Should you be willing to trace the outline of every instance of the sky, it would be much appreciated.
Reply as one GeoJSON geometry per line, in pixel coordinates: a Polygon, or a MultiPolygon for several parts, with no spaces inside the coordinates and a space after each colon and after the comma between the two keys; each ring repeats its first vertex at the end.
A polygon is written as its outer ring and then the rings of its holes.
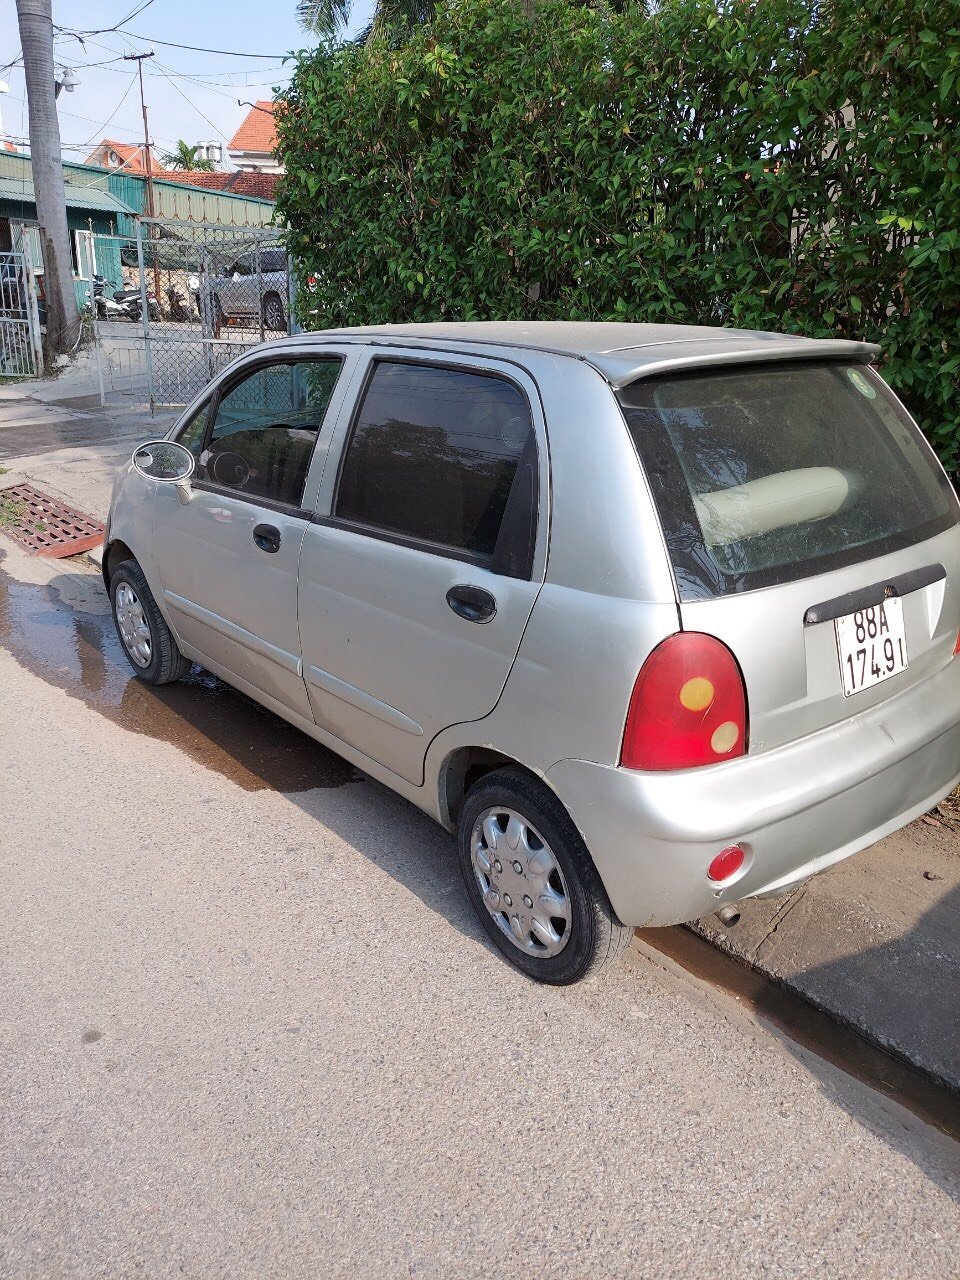
{"type": "MultiPolygon", "coordinates": [[[[123,21],[144,0],[53,0],[53,21],[57,30],[54,56],[57,67],[71,66],[79,82],[72,93],[61,92],[57,101],[64,158],[83,161],[103,137],[122,142],[142,142],[143,130],[135,63],[121,61],[124,54],[155,51],[155,57],[142,63],[151,138],[159,154],[172,149],[180,138],[192,145],[203,139],[226,144],[250,108],[239,103],[273,98],[273,87],[285,85],[291,73],[282,60],[290,51],[317,43],[298,24],[293,0],[151,0],[137,16],[123,21]],[[172,47],[173,43],[223,51],[230,56],[172,47]],[[121,25],[125,31],[104,30],[121,25]],[[82,33],[83,44],[72,33],[82,33]]],[[[2,133],[25,150],[28,124],[22,65],[6,66],[19,60],[20,49],[15,0],[0,0],[0,79],[9,85],[9,94],[0,94],[2,133]]],[[[369,18],[373,0],[355,0],[348,34],[361,28],[369,18]]]]}

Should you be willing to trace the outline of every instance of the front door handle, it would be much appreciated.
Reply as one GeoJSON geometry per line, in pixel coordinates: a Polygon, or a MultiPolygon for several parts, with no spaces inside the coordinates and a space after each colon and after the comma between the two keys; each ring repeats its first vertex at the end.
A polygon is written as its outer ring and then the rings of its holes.
{"type": "Polygon", "coordinates": [[[496,601],[493,595],[484,589],[467,584],[459,584],[450,588],[446,594],[446,600],[450,608],[461,617],[472,622],[483,623],[489,622],[496,614],[496,601]]]}
{"type": "Polygon", "coordinates": [[[281,543],[281,533],[276,527],[268,524],[258,524],[253,531],[253,539],[256,545],[263,551],[267,553],[275,553],[279,551],[281,543]]]}

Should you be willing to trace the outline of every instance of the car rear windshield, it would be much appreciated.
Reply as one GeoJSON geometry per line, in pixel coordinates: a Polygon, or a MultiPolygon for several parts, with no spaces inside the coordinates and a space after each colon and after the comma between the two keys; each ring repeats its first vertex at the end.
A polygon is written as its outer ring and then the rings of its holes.
{"type": "Polygon", "coordinates": [[[960,510],[948,480],[919,432],[876,373],[861,364],[807,363],[753,366],[664,376],[631,384],[617,394],[658,506],[682,601],[695,600],[771,586],[889,553],[929,538],[958,521],[960,510]]]}

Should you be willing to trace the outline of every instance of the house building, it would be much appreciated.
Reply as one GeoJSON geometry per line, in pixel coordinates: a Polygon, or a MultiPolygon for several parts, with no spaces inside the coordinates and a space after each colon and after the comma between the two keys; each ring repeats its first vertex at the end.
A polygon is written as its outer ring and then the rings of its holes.
{"type": "Polygon", "coordinates": [[[283,174],[283,167],[275,155],[277,143],[273,101],[265,100],[255,102],[228,145],[228,155],[238,169],[269,174],[283,174]]]}
{"type": "MultiPolygon", "coordinates": [[[[97,273],[116,283],[122,279],[122,253],[132,247],[136,234],[136,218],[146,211],[147,176],[122,167],[102,167],[64,162],[63,169],[76,292],[81,305],[90,302],[92,274],[97,273]],[[90,238],[82,233],[93,231],[92,253],[90,238]]],[[[155,217],[182,222],[210,223],[225,227],[264,227],[272,223],[274,208],[272,200],[242,190],[218,189],[217,184],[192,185],[166,175],[152,178],[155,217]]],[[[43,270],[30,154],[0,151],[0,251],[28,248],[42,287],[43,270]]],[[[203,179],[259,178],[267,175],[202,174],[203,179]]]]}
{"type": "MultiPolygon", "coordinates": [[[[147,174],[147,161],[146,150],[143,144],[138,145],[122,143],[104,138],[85,160],[84,165],[141,174],[147,174]]],[[[158,164],[152,153],[149,158],[150,169],[153,176],[168,176],[166,170],[158,164]]]]}

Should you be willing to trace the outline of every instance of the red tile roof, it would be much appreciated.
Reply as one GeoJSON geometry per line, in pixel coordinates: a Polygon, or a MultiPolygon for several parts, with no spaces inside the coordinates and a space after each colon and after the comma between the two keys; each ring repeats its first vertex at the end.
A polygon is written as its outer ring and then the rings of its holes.
{"type": "Polygon", "coordinates": [[[228,151],[241,151],[259,154],[272,154],[276,148],[277,140],[274,118],[274,102],[265,100],[256,102],[228,144],[228,151]]]}
{"type": "Polygon", "coordinates": [[[275,200],[276,185],[281,175],[237,170],[229,172],[207,171],[178,171],[169,173],[166,177],[172,181],[206,189],[223,191],[270,200],[275,200]]]}

